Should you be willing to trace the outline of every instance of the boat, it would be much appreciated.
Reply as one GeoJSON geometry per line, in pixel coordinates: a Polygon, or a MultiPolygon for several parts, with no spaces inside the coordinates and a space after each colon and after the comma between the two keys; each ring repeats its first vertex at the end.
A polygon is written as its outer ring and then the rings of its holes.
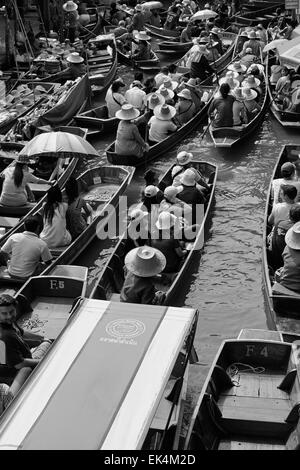
{"type": "Polygon", "coordinates": [[[278,7],[284,7],[284,3],[271,3],[263,8],[256,9],[252,11],[243,12],[241,15],[234,15],[234,24],[241,26],[254,26],[258,24],[263,24],[261,25],[266,26],[276,17],[275,12],[278,7]]]}
{"type": "Polygon", "coordinates": [[[216,450],[299,450],[299,375],[298,371],[299,357],[299,338],[291,343],[279,332],[259,330],[242,330],[237,339],[224,340],[217,353],[206,379],[191,419],[184,446],[185,450],[193,451],[216,450]]]}
{"type": "Polygon", "coordinates": [[[84,29],[82,26],[82,32],[79,32],[79,38],[85,43],[90,39],[96,36],[101,33],[102,25],[102,15],[101,8],[96,6],[97,7],[91,7],[87,8],[87,11],[90,16],[90,23],[85,26],[84,29]]]}
{"type": "Polygon", "coordinates": [[[163,40],[170,41],[174,41],[177,37],[179,41],[182,28],[178,28],[175,30],[166,30],[166,29],[154,26],[147,23],[145,26],[145,30],[153,36],[163,40]]]}
{"type": "MultiPolygon", "coordinates": [[[[165,298],[162,305],[171,305],[179,291],[182,290],[182,282],[184,277],[188,271],[189,266],[196,253],[203,248],[205,229],[207,226],[208,215],[212,208],[217,177],[217,167],[207,162],[193,161],[192,163],[193,167],[200,171],[207,182],[213,186],[209,196],[209,200],[205,206],[201,227],[194,242],[186,244],[188,252],[182,263],[178,272],[166,275],[167,279],[163,279],[163,282],[158,282],[156,286],[158,290],[165,292],[165,298]]],[[[133,240],[127,237],[127,229],[115,247],[114,251],[99,276],[94,288],[89,297],[104,300],[120,301],[120,294],[124,281],[124,260],[127,253],[135,247],[133,240]]],[[[159,182],[158,187],[163,191],[165,187],[170,186],[172,182],[171,172],[174,165],[172,165],[159,182]]]]}
{"type": "Polygon", "coordinates": [[[272,208],[271,194],[272,182],[275,178],[281,177],[280,171],[282,164],[290,161],[294,162],[298,160],[298,156],[300,152],[300,146],[294,145],[285,145],[282,149],[275,166],[273,172],[268,192],[265,213],[263,236],[263,251],[262,258],[263,276],[264,296],[266,300],[266,305],[267,317],[269,328],[276,329],[282,331],[291,331],[300,334],[300,295],[283,287],[278,282],[275,286],[273,279],[274,275],[274,271],[270,254],[267,248],[267,237],[272,229],[268,224],[268,216],[270,215],[272,208]]]}
{"type": "Polygon", "coordinates": [[[87,47],[91,46],[96,48],[92,56],[87,53],[87,67],[90,84],[94,94],[100,95],[104,95],[114,79],[117,69],[118,62],[117,61],[117,52],[115,39],[113,34],[108,34],[104,35],[100,35],[88,41],[87,47]]]}
{"type": "MultiPolygon", "coordinates": [[[[278,94],[275,89],[275,86],[270,83],[270,69],[267,64],[266,70],[267,68],[267,82],[268,92],[270,100],[270,109],[272,113],[275,118],[283,127],[288,128],[300,128],[300,113],[293,112],[285,110],[280,109],[277,102],[276,103],[276,98],[278,94]]],[[[267,63],[268,64],[270,60],[270,56],[268,54],[267,63]]]]}
{"type": "MultiPolygon", "coordinates": [[[[79,191],[82,196],[93,209],[93,216],[87,228],[69,245],[50,249],[53,259],[52,263],[46,267],[42,274],[45,275],[51,274],[53,269],[58,265],[65,265],[72,264],[96,236],[100,239],[105,227],[112,216],[112,208],[117,209],[121,197],[132,179],[135,169],[121,166],[99,165],[95,167],[87,170],[77,177],[77,181],[79,186],[79,191]]],[[[0,269],[0,280],[3,285],[12,285],[23,282],[11,278],[8,273],[6,268],[2,266],[0,269]]],[[[24,231],[23,218],[13,229],[0,240],[0,246],[2,246],[4,241],[13,233],[24,231]]],[[[44,198],[30,211],[31,216],[38,213],[41,209],[44,198]]]]}
{"type": "Polygon", "coordinates": [[[106,150],[106,154],[108,161],[112,164],[121,164],[139,167],[139,166],[146,165],[151,161],[157,158],[176,145],[191,132],[199,126],[203,122],[207,115],[207,111],[214,92],[216,90],[216,86],[203,86],[202,89],[208,93],[208,99],[202,109],[197,112],[188,122],[171,134],[164,140],[150,147],[149,151],[141,158],[134,156],[117,155],[114,150],[115,145],[114,141],[106,150]]]}
{"type": "Polygon", "coordinates": [[[158,70],[160,70],[160,60],[156,53],[154,51],[150,51],[152,56],[150,59],[146,60],[133,60],[133,66],[138,69],[144,72],[145,73],[150,73],[150,74],[154,73],[158,70]]]}
{"type": "Polygon", "coordinates": [[[195,309],[156,306],[124,304],[121,309],[118,303],[84,299],[75,306],[67,323],[49,351],[32,373],[18,394],[3,414],[0,424],[0,449],[69,450],[168,450],[178,448],[186,394],[189,363],[197,360],[193,344],[199,314],[195,309]]]}
{"type": "Polygon", "coordinates": [[[79,126],[83,126],[88,129],[87,134],[87,139],[100,135],[106,135],[116,131],[119,121],[116,117],[110,118],[108,116],[108,110],[106,105],[102,105],[79,114],[75,115],[73,121],[79,126]]]}

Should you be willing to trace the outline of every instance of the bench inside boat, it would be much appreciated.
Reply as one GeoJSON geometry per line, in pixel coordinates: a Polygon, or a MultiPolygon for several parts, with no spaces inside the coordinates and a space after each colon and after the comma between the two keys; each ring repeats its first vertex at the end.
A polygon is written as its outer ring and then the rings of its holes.
{"type": "Polygon", "coordinates": [[[300,343],[297,341],[291,344],[277,341],[268,341],[249,339],[237,340],[228,340],[224,342],[219,355],[212,368],[195,411],[191,425],[192,432],[188,436],[188,449],[253,450],[296,449],[299,445],[299,420],[300,400],[299,359],[300,343]]]}

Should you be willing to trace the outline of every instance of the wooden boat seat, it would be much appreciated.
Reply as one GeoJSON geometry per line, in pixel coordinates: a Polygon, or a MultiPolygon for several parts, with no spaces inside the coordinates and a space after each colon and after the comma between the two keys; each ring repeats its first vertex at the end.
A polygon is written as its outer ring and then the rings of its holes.
{"type": "Polygon", "coordinates": [[[18,223],[20,219],[19,218],[15,218],[11,217],[0,216],[0,226],[6,228],[4,229],[9,229],[13,227],[18,223]]]}
{"type": "Polygon", "coordinates": [[[259,450],[257,451],[264,450],[286,450],[286,446],[280,442],[276,442],[270,443],[260,442],[256,440],[246,440],[228,439],[224,439],[219,442],[218,450],[259,450]]]}
{"type": "Polygon", "coordinates": [[[66,246],[60,246],[53,248],[50,249],[50,251],[53,257],[55,258],[61,255],[64,251],[69,245],[64,245],[66,246]]]}
{"type": "Polygon", "coordinates": [[[35,205],[30,203],[23,206],[15,206],[17,207],[5,206],[1,204],[0,205],[0,214],[3,216],[14,217],[22,217],[34,207],[34,206],[35,205]]]}
{"type": "Polygon", "coordinates": [[[24,283],[24,280],[20,280],[12,278],[9,274],[6,266],[0,266],[0,282],[4,282],[5,281],[12,284],[21,285],[24,283]]]}
{"type": "Polygon", "coordinates": [[[110,299],[110,301],[115,302],[120,302],[120,294],[117,293],[113,293],[110,299]]]}
{"type": "Polygon", "coordinates": [[[51,276],[59,276],[64,277],[79,278],[85,280],[86,278],[86,267],[77,266],[71,265],[57,265],[51,272],[51,276]]]}

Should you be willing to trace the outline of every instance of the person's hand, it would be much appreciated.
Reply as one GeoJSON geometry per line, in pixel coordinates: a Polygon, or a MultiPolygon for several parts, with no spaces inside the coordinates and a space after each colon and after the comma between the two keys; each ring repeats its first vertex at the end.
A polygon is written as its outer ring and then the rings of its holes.
{"type": "Polygon", "coordinates": [[[52,186],[56,184],[56,180],[53,180],[49,181],[49,184],[52,186]]]}
{"type": "Polygon", "coordinates": [[[145,152],[149,152],[150,147],[148,143],[146,143],[144,148],[145,150],[145,152]]]}

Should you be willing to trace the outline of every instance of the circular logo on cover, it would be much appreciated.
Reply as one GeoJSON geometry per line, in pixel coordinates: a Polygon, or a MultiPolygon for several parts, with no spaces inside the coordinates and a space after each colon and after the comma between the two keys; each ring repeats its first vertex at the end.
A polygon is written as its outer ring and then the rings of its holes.
{"type": "Polygon", "coordinates": [[[121,319],[115,320],[110,322],[106,327],[106,332],[110,335],[119,339],[132,338],[139,336],[143,334],[146,328],[144,323],[140,321],[133,319],[121,319]]]}

